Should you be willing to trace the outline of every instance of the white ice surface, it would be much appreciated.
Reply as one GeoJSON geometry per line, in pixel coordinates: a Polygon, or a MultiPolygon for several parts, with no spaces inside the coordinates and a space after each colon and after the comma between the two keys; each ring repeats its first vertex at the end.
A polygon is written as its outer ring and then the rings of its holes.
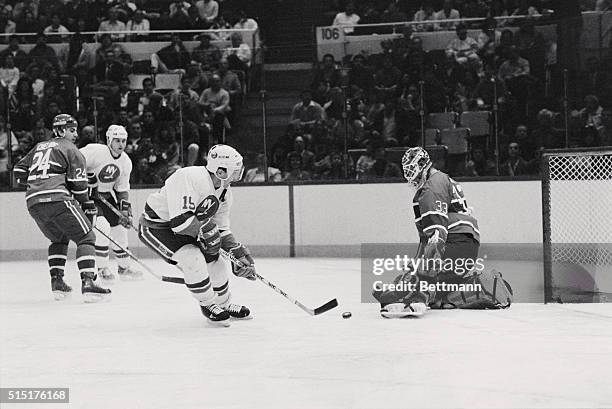
{"type": "MultiPolygon", "coordinates": [[[[383,320],[376,305],[360,303],[359,259],[260,259],[257,266],[260,273],[306,304],[314,307],[337,296],[341,306],[323,315],[312,318],[262,284],[235,279],[231,282],[235,300],[250,306],[256,319],[232,324],[230,328],[209,328],[190,294],[180,285],[159,282],[149,277],[144,282],[116,283],[111,302],[100,304],[82,304],[78,276],[72,259],[66,272],[67,280],[77,291],[68,301],[53,301],[45,262],[0,262],[0,387],[70,387],[70,405],[2,404],[3,408],[135,408],[152,409],[215,408],[284,408],[571,408],[612,407],[612,304],[566,305],[516,304],[504,311],[431,311],[420,320],[383,320]],[[341,319],[342,311],[352,311],[353,318],[341,319]]],[[[173,273],[174,268],[154,259],[144,261],[165,274],[173,273]]]]}

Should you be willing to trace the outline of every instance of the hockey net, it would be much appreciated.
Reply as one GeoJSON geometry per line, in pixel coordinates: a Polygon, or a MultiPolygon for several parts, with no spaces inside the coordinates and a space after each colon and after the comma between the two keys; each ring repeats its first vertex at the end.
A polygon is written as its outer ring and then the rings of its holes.
{"type": "Polygon", "coordinates": [[[544,235],[544,249],[546,301],[582,302],[597,301],[612,301],[612,239],[612,148],[604,148],[597,150],[558,150],[544,152],[543,201],[544,235]]]}

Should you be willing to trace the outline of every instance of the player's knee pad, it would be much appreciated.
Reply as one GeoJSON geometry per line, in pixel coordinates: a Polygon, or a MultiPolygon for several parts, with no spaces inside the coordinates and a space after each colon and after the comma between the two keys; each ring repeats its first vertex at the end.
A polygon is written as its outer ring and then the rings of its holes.
{"type": "Polygon", "coordinates": [[[89,232],[82,236],[76,241],[77,247],[85,245],[90,246],[93,248],[96,242],[97,238],[93,230],[90,230],[89,232]]]}
{"type": "Polygon", "coordinates": [[[479,273],[475,273],[464,281],[465,290],[459,291],[453,291],[447,294],[445,300],[441,300],[441,308],[482,309],[497,309],[508,308],[511,304],[513,300],[513,292],[509,283],[503,279],[502,274],[494,270],[490,272],[484,271],[479,273]]]}
{"type": "Polygon", "coordinates": [[[108,247],[109,243],[108,238],[104,236],[104,234],[109,235],[111,231],[111,227],[108,221],[105,217],[101,216],[95,218],[95,227],[100,231],[96,235],[96,239],[95,244],[99,247],[108,247]]]}
{"type": "Polygon", "coordinates": [[[54,242],[49,245],[48,250],[48,255],[67,255],[69,243],[65,242],[54,242]]]}
{"type": "Polygon", "coordinates": [[[189,244],[182,247],[174,253],[172,259],[177,262],[177,266],[183,271],[186,285],[189,290],[196,299],[202,303],[210,303],[214,298],[214,294],[205,259],[198,247],[189,244]]]}
{"type": "MultiPolygon", "coordinates": [[[[128,232],[126,228],[120,225],[110,227],[110,232],[111,236],[116,243],[120,246],[125,249],[128,247],[128,232]]],[[[112,244],[113,249],[119,248],[113,244],[112,244]]]]}
{"type": "Polygon", "coordinates": [[[207,264],[209,274],[211,278],[211,282],[215,285],[220,285],[228,281],[229,274],[231,271],[231,265],[230,261],[220,256],[217,260],[211,263],[207,264]]]}

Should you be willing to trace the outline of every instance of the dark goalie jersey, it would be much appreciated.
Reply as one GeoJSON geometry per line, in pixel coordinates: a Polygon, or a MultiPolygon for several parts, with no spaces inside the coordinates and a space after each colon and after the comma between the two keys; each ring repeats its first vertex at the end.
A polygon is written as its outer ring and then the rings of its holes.
{"type": "Polygon", "coordinates": [[[425,240],[437,229],[445,242],[448,234],[457,233],[466,233],[471,235],[480,243],[480,234],[476,219],[471,214],[460,185],[444,173],[432,168],[426,182],[417,191],[413,200],[413,204],[416,226],[421,240],[425,240]]]}
{"type": "Polygon", "coordinates": [[[26,200],[28,208],[35,204],[40,203],[68,200],[74,197],[80,202],[88,198],[87,179],[85,168],[85,158],[73,143],[63,138],[55,138],[48,141],[38,143],[27,155],[18,162],[14,169],[15,176],[22,183],[27,183],[26,200]]]}

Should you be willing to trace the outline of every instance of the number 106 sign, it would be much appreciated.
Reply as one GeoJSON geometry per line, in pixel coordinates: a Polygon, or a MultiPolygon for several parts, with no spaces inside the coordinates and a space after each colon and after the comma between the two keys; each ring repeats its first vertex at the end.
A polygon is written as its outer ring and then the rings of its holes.
{"type": "Polygon", "coordinates": [[[325,27],[317,27],[317,44],[328,43],[336,43],[345,41],[343,28],[334,26],[329,26],[325,27]]]}

